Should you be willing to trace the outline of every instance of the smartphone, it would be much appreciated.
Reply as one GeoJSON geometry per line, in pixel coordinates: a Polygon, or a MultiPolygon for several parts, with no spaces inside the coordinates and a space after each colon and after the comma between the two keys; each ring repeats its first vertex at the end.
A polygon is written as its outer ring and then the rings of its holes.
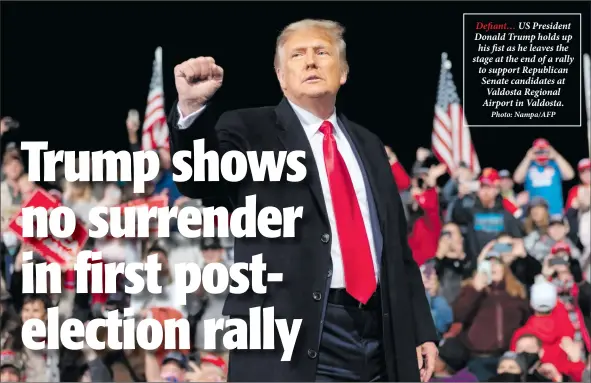
{"type": "Polygon", "coordinates": [[[568,260],[563,257],[552,257],[549,261],[549,266],[566,265],[568,265],[568,260]]]}
{"type": "Polygon", "coordinates": [[[491,250],[502,254],[505,253],[509,253],[513,251],[513,245],[510,243],[496,243],[491,250]]]}
{"type": "Polygon", "coordinates": [[[128,115],[127,119],[135,123],[139,124],[140,120],[139,117],[139,113],[137,110],[133,109],[132,109],[128,111],[128,115]]]}
{"type": "Polygon", "coordinates": [[[486,260],[484,260],[478,265],[478,269],[477,271],[486,275],[488,280],[488,284],[492,284],[492,269],[490,261],[486,260]]]}

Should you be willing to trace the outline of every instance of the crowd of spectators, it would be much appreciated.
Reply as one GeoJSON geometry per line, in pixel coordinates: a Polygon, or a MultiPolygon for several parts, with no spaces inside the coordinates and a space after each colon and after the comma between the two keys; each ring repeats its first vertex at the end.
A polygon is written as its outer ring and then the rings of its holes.
{"type": "MultiPolygon", "coordinates": [[[[580,382],[589,380],[591,306],[590,263],[591,236],[590,199],[591,163],[587,157],[573,167],[544,138],[534,141],[521,163],[512,171],[487,167],[475,175],[465,163],[452,173],[427,148],[418,148],[413,166],[405,168],[390,148],[385,147],[407,216],[409,244],[422,273],[424,285],[440,340],[440,354],[432,382],[516,381],[580,382]],[[563,182],[578,178],[577,185],[563,192],[563,182]]],[[[226,381],[227,349],[204,350],[203,320],[221,317],[226,293],[212,295],[201,289],[187,297],[186,305],[180,303],[174,264],[193,261],[201,266],[212,263],[232,264],[233,242],[231,238],[185,238],[176,231],[172,221],[170,238],[158,238],[156,231],[150,238],[134,239],[115,238],[89,239],[83,248],[102,252],[103,262],[145,262],[148,255],[156,254],[163,267],[159,275],[162,294],[141,293],[130,296],[124,292],[125,280],[121,278],[119,290],[115,294],[77,293],[70,278],[71,262],[63,266],[64,288],[61,294],[23,294],[23,252],[34,251],[33,262],[45,262],[44,257],[18,238],[6,225],[35,191],[42,187],[62,204],[71,208],[85,225],[89,225],[88,212],[95,206],[114,206],[155,196],[166,196],[170,206],[203,206],[202,202],[181,196],[172,179],[170,152],[165,148],[157,149],[161,168],[157,177],[146,185],[145,193],[135,194],[128,182],[66,182],[62,170],[56,182],[42,186],[29,181],[21,152],[17,146],[9,143],[3,149],[0,190],[1,237],[0,250],[0,345],[1,353],[0,380],[40,382],[81,381],[91,382],[226,381]],[[23,346],[20,333],[23,322],[30,318],[47,319],[47,309],[59,306],[60,319],[77,318],[84,322],[104,315],[109,310],[131,308],[137,318],[153,318],[161,322],[170,318],[187,318],[191,326],[191,350],[167,351],[162,348],[155,350],[92,350],[86,345],[80,352],[65,349],[33,351],[23,346]]],[[[139,124],[127,120],[130,151],[140,150],[138,140],[139,124]]],[[[7,132],[6,120],[2,120],[2,133],[7,132]]]]}

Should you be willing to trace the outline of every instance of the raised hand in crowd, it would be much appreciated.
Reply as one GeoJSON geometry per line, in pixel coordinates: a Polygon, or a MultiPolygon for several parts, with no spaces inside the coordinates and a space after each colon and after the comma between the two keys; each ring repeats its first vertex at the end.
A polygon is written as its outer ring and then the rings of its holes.
{"type": "Polygon", "coordinates": [[[591,193],[589,188],[579,187],[577,191],[577,196],[572,202],[571,207],[575,209],[584,211],[588,210],[591,203],[591,193]]]}
{"type": "Polygon", "coordinates": [[[7,132],[8,132],[9,129],[7,124],[4,118],[1,120],[0,121],[0,136],[7,132]]]}
{"type": "Polygon", "coordinates": [[[24,252],[30,251],[34,251],[33,247],[29,244],[23,242],[16,257],[14,263],[14,269],[12,269],[16,272],[20,272],[22,270],[22,266],[25,262],[24,263],[23,256],[24,252]]]}
{"type": "Polygon", "coordinates": [[[447,172],[447,165],[442,163],[437,165],[430,168],[427,174],[425,181],[429,187],[435,187],[437,184],[437,180],[443,175],[447,172]]]}
{"type": "Polygon", "coordinates": [[[529,193],[526,191],[522,191],[516,195],[516,202],[517,206],[526,206],[529,202],[529,193]]]}
{"type": "Polygon", "coordinates": [[[482,262],[486,257],[487,255],[492,249],[497,242],[496,238],[495,240],[494,238],[493,240],[489,241],[482,249],[477,259],[478,263],[482,262]]]}
{"type": "Polygon", "coordinates": [[[458,197],[461,198],[465,197],[465,196],[475,192],[478,190],[478,181],[473,181],[469,182],[460,182],[458,185],[458,197]]]}
{"type": "Polygon", "coordinates": [[[188,361],[188,363],[190,370],[185,373],[185,381],[190,382],[201,382],[202,377],[202,373],[201,369],[196,363],[192,361],[188,361]]]}
{"type": "Polygon", "coordinates": [[[569,337],[563,337],[560,343],[560,347],[567,355],[569,360],[574,363],[578,363],[579,361],[583,360],[582,350],[582,346],[569,337]]]}
{"type": "Polygon", "coordinates": [[[128,139],[131,145],[138,143],[138,136],[137,134],[139,130],[140,126],[140,121],[139,114],[137,110],[132,109],[128,112],[128,116],[126,120],[126,126],[128,134],[128,139]]]}
{"type": "Polygon", "coordinates": [[[0,121],[0,136],[1,136],[8,132],[9,130],[18,128],[19,126],[19,122],[13,119],[12,117],[6,116],[7,117],[3,117],[0,121]]]}
{"type": "Polygon", "coordinates": [[[442,235],[439,240],[436,255],[437,258],[442,259],[446,257],[451,251],[451,236],[449,235],[442,235]]]}
{"type": "Polygon", "coordinates": [[[416,154],[416,159],[417,161],[422,163],[423,162],[431,155],[431,151],[430,150],[423,147],[421,147],[417,149],[416,154]]]}
{"type": "Polygon", "coordinates": [[[549,379],[553,382],[562,382],[563,380],[563,376],[552,363],[544,363],[539,366],[537,370],[540,374],[549,379]]]}
{"type": "Polygon", "coordinates": [[[511,252],[507,252],[500,254],[504,264],[509,265],[518,258],[525,258],[527,255],[523,240],[522,238],[512,238],[509,243],[511,244],[512,248],[511,252]]]}
{"type": "Polygon", "coordinates": [[[477,272],[472,280],[472,285],[475,290],[479,292],[489,285],[489,277],[483,272],[477,272]]]}
{"type": "Polygon", "coordinates": [[[387,155],[390,165],[392,165],[398,161],[398,159],[396,155],[389,146],[385,146],[386,155],[387,155]]]}
{"type": "Polygon", "coordinates": [[[542,263],[542,275],[547,279],[549,279],[555,272],[555,266],[551,266],[550,264],[550,260],[553,256],[549,255],[544,258],[544,259],[542,263]]]}

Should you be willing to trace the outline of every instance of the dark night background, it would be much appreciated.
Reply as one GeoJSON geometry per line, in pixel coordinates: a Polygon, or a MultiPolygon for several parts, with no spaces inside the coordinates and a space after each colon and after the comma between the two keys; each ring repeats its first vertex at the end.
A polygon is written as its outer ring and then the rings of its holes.
{"type": "MultiPolygon", "coordinates": [[[[462,50],[463,12],[517,12],[582,13],[583,52],[589,52],[591,2],[366,2],[296,2],[290,3],[206,2],[127,2],[63,3],[1,2],[1,114],[12,116],[21,122],[21,130],[2,140],[49,140],[50,149],[89,150],[121,150],[127,148],[125,121],[128,109],[135,108],[143,114],[151,75],[154,49],[162,45],[166,104],[168,110],[176,98],[172,67],[188,58],[212,55],[225,70],[224,85],[217,98],[227,109],[278,104],[281,95],[273,70],[275,37],[286,24],[302,18],[328,18],[344,23],[351,71],[348,83],[341,90],[338,106],[351,119],[364,125],[393,147],[407,169],[413,164],[415,150],[420,146],[429,146],[441,53],[448,52],[455,81],[461,96],[462,88],[462,50]]],[[[514,170],[535,138],[545,136],[573,165],[588,153],[585,124],[579,128],[472,128],[471,132],[481,165],[514,170]]],[[[583,107],[583,125],[587,117],[583,107]]]]}

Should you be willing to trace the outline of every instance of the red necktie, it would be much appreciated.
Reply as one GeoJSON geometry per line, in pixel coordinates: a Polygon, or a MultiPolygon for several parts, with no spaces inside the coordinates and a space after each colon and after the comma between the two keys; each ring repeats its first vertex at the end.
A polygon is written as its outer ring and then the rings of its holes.
{"type": "Polygon", "coordinates": [[[324,121],[319,130],[324,134],[323,143],[324,160],[327,172],[338,234],[342,256],[345,278],[346,291],[361,303],[366,304],[376,289],[376,279],[369,242],[361,212],[352,182],[345,163],[337,148],[337,144],[333,135],[333,126],[331,122],[324,121]]]}

